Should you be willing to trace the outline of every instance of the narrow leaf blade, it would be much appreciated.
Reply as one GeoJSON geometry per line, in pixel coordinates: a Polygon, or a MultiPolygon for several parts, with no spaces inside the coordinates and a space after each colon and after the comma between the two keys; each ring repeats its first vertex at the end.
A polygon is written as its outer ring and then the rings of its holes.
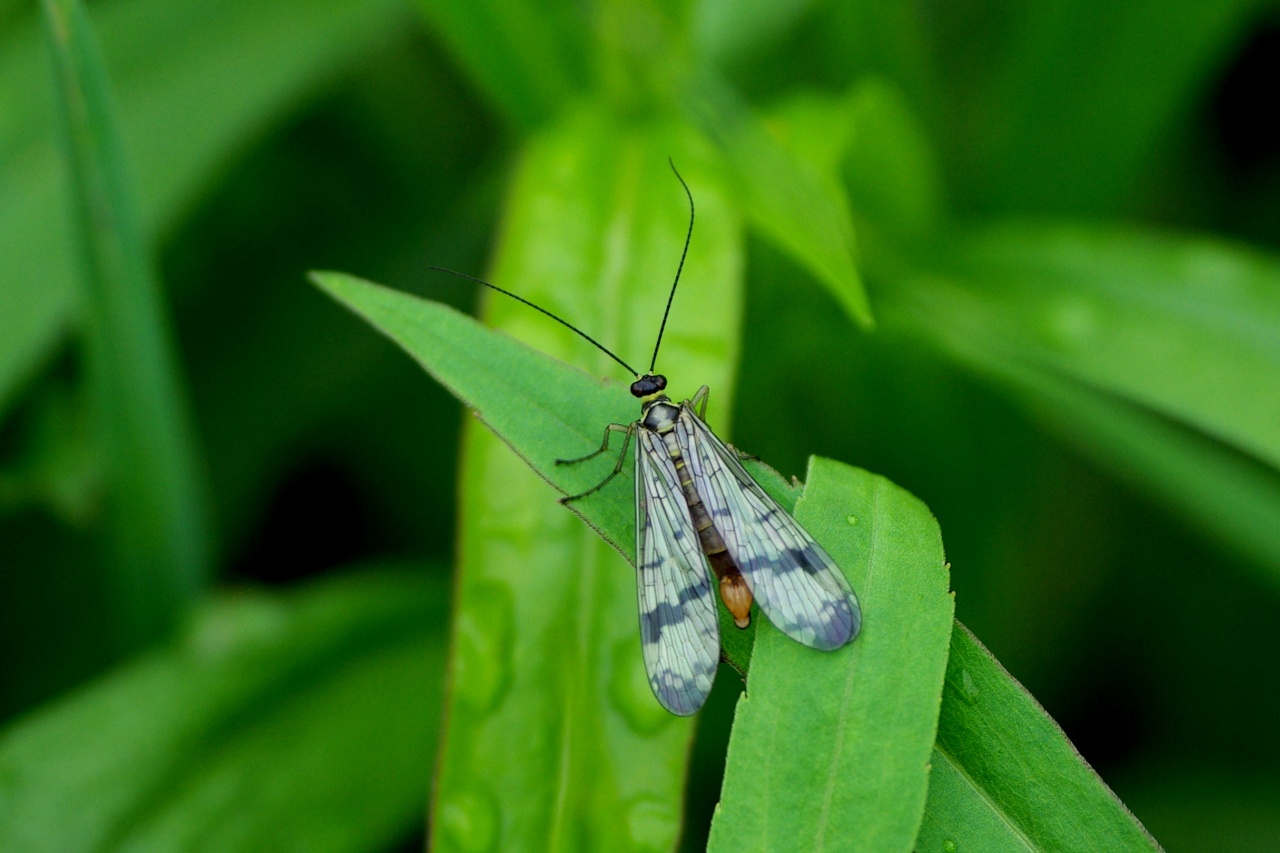
{"type": "Polygon", "coordinates": [[[928,785],[928,761],[934,738],[953,610],[939,531],[925,505],[881,477],[815,457],[796,516],[844,568],[861,600],[866,621],[861,635],[850,645],[828,654],[801,647],[770,628],[759,629],[746,697],[740,700],[728,757],[722,800],[713,825],[710,850],[756,850],[783,849],[911,850],[922,816],[928,785]]]}
{"type": "Polygon", "coordinates": [[[1052,429],[1194,519],[1201,526],[1252,555],[1275,576],[1280,557],[1275,495],[1280,491],[1280,396],[1272,392],[1280,367],[1280,339],[1272,332],[1280,323],[1280,264],[1273,257],[1203,239],[1180,239],[1131,229],[1014,224],[987,228],[962,242],[945,270],[886,291],[885,312],[970,369],[994,381],[1052,429]]]}
{"type": "Polygon", "coordinates": [[[127,649],[159,636],[205,584],[210,562],[205,493],[166,312],[147,252],[129,180],[108,83],[83,8],[77,0],[47,0],[43,5],[58,78],[84,266],[89,371],[100,407],[99,427],[108,464],[108,530],[113,600],[105,605],[116,609],[117,641],[127,649]]]}
{"type": "Polygon", "coordinates": [[[1078,849],[1115,850],[1159,850],[1159,846],[1081,757],[1054,722],[963,625],[956,623],[953,632],[925,819],[916,848],[922,850],[955,850],[1014,851],[1078,849]]]}
{"type": "MultiPolygon", "coordinates": [[[[212,5],[164,0],[125,0],[93,6],[92,16],[117,87],[120,135],[139,170],[139,208],[144,235],[149,244],[175,220],[250,136],[258,136],[269,117],[289,108],[351,57],[391,31],[403,14],[396,0],[280,0],[271,4],[234,0],[212,5]],[[199,122],[174,122],[173,115],[199,115],[199,122]]],[[[0,310],[5,332],[0,335],[0,413],[59,342],[79,310],[80,296],[74,280],[74,251],[68,241],[56,148],[50,137],[49,88],[36,85],[48,78],[48,61],[38,27],[19,27],[0,37],[0,91],[17,94],[0,109],[0,181],[5,188],[0,198],[0,310]]]]}
{"type": "Polygon", "coordinates": [[[718,144],[732,170],[741,208],[749,213],[752,223],[770,240],[805,266],[845,309],[853,320],[864,328],[875,325],[870,305],[857,265],[854,225],[845,199],[777,143],[733,89],[713,73],[706,72],[699,76],[687,100],[689,113],[704,132],[718,144]]]}

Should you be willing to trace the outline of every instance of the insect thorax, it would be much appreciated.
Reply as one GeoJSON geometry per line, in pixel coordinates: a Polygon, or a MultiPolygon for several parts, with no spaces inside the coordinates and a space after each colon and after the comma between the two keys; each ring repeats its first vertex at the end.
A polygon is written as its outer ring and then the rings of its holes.
{"type": "Polygon", "coordinates": [[[674,404],[665,396],[659,396],[647,401],[642,406],[641,426],[645,429],[661,434],[668,433],[673,429],[681,411],[681,406],[674,404]]]}

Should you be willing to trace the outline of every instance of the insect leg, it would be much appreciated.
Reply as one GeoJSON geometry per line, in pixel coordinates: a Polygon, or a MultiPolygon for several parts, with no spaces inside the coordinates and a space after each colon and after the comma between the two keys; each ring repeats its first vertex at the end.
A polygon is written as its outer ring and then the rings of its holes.
{"type": "MultiPolygon", "coordinates": [[[[705,421],[705,410],[709,396],[709,386],[703,385],[688,403],[694,409],[697,415],[700,419],[705,421]]],[[[741,451],[731,445],[727,445],[733,450],[740,460],[749,460],[758,461],[759,457],[752,454],[748,454],[741,451]]]]}
{"type": "Polygon", "coordinates": [[[705,410],[709,394],[709,386],[703,385],[689,401],[689,405],[693,407],[700,420],[705,420],[705,410]]]}
{"type": "Polygon", "coordinates": [[[608,424],[605,430],[602,443],[599,449],[582,457],[571,459],[559,459],[555,460],[557,465],[576,464],[593,458],[607,451],[610,439],[611,433],[617,431],[621,431],[630,434],[633,425],[613,424],[608,424]]]}
{"type": "MultiPolygon", "coordinates": [[[[621,471],[627,457],[630,443],[637,426],[636,422],[626,426],[615,424],[611,424],[606,431],[605,441],[607,446],[609,431],[623,431],[625,434],[623,446],[613,470],[610,474],[595,486],[581,493],[561,498],[560,503],[566,504],[592,494],[601,489],[606,485],[621,471]]],[[[603,448],[592,456],[604,451],[603,448]]]]}

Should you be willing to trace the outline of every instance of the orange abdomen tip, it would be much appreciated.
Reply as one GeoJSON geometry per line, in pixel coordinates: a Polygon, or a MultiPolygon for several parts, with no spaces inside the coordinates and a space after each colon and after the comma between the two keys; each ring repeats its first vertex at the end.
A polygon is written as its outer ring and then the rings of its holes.
{"type": "Polygon", "coordinates": [[[753,596],[740,574],[735,574],[722,577],[719,584],[721,598],[734,618],[735,625],[740,629],[744,629],[750,625],[750,611],[753,601],[753,596]]]}

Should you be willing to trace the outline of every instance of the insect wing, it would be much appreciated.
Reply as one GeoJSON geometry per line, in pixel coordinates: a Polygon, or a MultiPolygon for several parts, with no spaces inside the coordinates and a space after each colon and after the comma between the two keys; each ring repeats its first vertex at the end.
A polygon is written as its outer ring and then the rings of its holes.
{"type": "Polygon", "coordinates": [[[699,710],[711,688],[720,654],[716,604],[698,539],[680,488],[677,471],[660,435],[638,427],[636,494],[638,566],[637,579],[643,655],[651,688],[661,704],[675,715],[689,715],[699,710]]]}
{"type": "Polygon", "coordinates": [[[727,547],[759,605],[770,621],[792,639],[816,649],[833,650],[852,640],[861,628],[861,614],[857,599],[845,575],[817,542],[756,483],[741,465],[735,452],[724,444],[686,405],[676,423],[677,441],[689,449],[686,458],[697,489],[727,547]]]}

